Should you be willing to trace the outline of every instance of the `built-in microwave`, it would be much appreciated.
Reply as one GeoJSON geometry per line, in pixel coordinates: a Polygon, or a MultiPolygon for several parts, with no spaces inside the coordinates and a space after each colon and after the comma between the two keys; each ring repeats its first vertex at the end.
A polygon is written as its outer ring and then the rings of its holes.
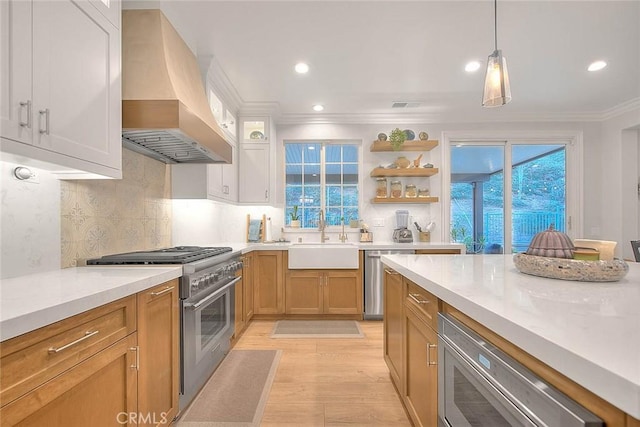
{"type": "Polygon", "coordinates": [[[525,367],[489,343],[473,331],[450,316],[440,313],[438,319],[439,344],[438,399],[438,419],[439,427],[459,427],[482,426],[500,427],[504,426],[595,427],[604,425],[602,420],[574,401],[548,384],[525,367]]]}

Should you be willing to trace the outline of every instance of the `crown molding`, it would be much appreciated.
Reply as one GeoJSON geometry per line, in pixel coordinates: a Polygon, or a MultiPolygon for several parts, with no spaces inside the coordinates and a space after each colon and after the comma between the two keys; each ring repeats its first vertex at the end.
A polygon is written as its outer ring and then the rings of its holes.
{"type": "Polygon", "coordinates": [[[237,113],[245,103],[233,84],[219,64],[214,55],[207,55],[199,59],[202,69],[204,63],[208,62],[208,66],[206,69],[206,79],[208,83],[212,85],[217,95],[222,99],[229,109],[237,113]]]}
{"type": "Polygon", "coordinates": [[[616,117],[623,114],[636,110],[640,110],[640,97],[638,97],[607,110],[603,112],[601,120],[608,120],[616,117]]]}
{"type": "Polygon", "coordinates": [[[448,113],[387,113],[353,114],[282,114],[275,122],[279,124],[395,124],[399,123],[410,124],[463,122],[468,123],[543,122],[587,122],[603,120],[602,113],[513,113],[500,112],[500,114],[461,111],[448,113]]]}
{"type": "Polygon", "coordinates": [[[461,122],[470,123],[541,122],[597,122],[607,120],[631,111],[640,110],[640,98],[636,98],[607,110],[599,112],[555,112],[533,113],[513,113],[506,110],[497,111],[492,109],[472,110],[464,110],[434,113],[369,113],[347,114],[315,114],[311,113],[297,114],[281,114],[275,122],[279,124],[392,124],[403,123],[408,124],[461,122]]]}
{"type": "Polygon", "coordinates": [[[281,117],[281,113],[280,104],[277,102],[247,102],[242,105],[239,111],[239,116],[269,116],[273,118],[277,122],[281,117]]]}

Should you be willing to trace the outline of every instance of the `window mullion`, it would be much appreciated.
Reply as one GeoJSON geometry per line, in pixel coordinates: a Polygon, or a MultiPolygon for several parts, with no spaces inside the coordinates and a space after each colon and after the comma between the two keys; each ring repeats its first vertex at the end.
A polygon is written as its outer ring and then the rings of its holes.
{"type": "Polygon", "coordinates": [[[503,181],[503,199],[504,203],[503,207],[504,227],[504,253],[512,253],[513,229],[512,201],[513,197],[512,190],[512,167],[513,169],[512,150],[513,145],[510,141],[506,141],[505,144],[504,154],[503,181]]]}
{"type": "Polygon", "coordinates": [[[326,162],[325,158],[326,150],[326,144],[321,142],[320,159],[320,208],[324,210],[326,216],[326,162]]]}

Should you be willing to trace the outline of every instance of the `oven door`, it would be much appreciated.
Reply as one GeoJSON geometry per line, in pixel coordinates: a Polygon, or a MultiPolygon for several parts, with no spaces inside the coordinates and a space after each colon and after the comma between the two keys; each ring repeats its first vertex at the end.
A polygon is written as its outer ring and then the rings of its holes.
{"type": "Polygon", "coordinates": [[[441,339],[439,347],[439,371],[438,375],[439,389],[439,400],[438,404],[439,426],[454,427],[487,426],[497,427],[518,426],[537,426],[532,421],[498,390],[477,370],[468,362],[446,341],[441,339]]]}
{"type": "Polygon", "coordinates": [[[182,356],[181,361],[182,367],[181,392],[181,407],[184,407],[183,401],[189,402],[210,376],[229,350],[230,346],[230,340],[234,332],[235,283],[242,278],[237,278],[230,281],[220,288],[209,294],[201,295],[182,301],[182,356]]]}

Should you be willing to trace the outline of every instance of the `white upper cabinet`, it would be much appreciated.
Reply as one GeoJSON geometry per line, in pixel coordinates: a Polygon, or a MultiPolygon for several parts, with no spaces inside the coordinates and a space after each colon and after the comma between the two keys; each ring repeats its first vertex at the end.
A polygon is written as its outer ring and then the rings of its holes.
{"type": "MultiPolygon", "coordinates": [[[[85,174],[121,178],[121,137],[120,30],[90,1],[37,1],[11,0],[0,2],[2,33],[2,105],[1,109],[2,127],[2,151],[30,158],[51,165],[50,168],[64,174],[67,170],[72,178],[80,178],[85,174]]],[[[108,13],[120,13],[120,2],[109,2],[108,13]]]]}
{"type": "Polygon", "coordinates": [[[93,4],[114,26],[119,29],[121,28],[121,0],[89,0],[91,4],[93,4]]]}
{"type": "Polygon", "coordinates": [[[242,141],[252,143],[265,142],[269,142],[270,122],[269,118],[249,118],[247,117],[242,119],[240,129],[242,141]]]}
{"type": "Polygon", "coordinates": [[[241,142],[238,146],[239,152],[239,192],[238,199],[240,203],[255,204],[272,204],[276,203],[275,194],[275,144],[276,140],[275,133],[275,128],[270,117],[241,117],[239,121],[239,129],[241,142]]]}
{"type": "Polygon", "coordinates": [[[172,198],[177,199],[207,199],[223,201],[235,203],[238,201],[238,163],[236,147],[232,147],[232,152],[233,164],[176,164],[171,166],[172,188],[172,198]]]}
{"type": "Polygon", "coordinates": [[[271,200],[271,173],[270,162],[271,160],[269,144],[241,144],[240,149],[240,162],[239,179],[240,183],[239,194],[239,202],[244,203],[265,204],[269,204],[271,200]]]}
{"type": "Polygon", "coordinates": [[[237,137],[236,129],[237,125],[235,116],[225,105],[212,88],[211,82],[207,78],[207,94],[211,110],[216,121],[225,134],[225,135],[232,145],[236,143],[237,137]]]}

